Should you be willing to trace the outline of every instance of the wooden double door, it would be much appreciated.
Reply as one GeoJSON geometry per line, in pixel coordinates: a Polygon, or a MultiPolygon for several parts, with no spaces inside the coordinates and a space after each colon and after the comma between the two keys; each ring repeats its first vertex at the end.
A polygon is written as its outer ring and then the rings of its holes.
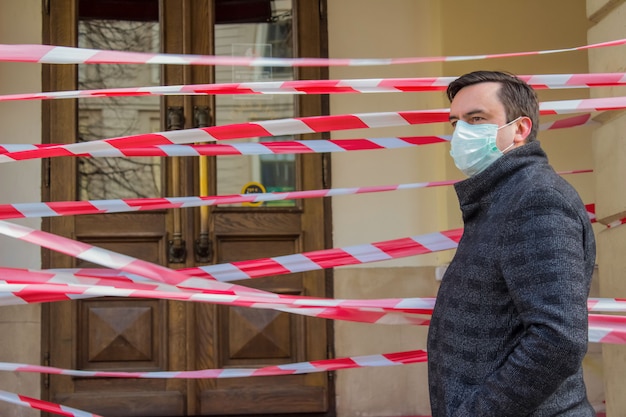
{"type": "MultiPolygon", "coordinates": [[[[159,300],[98,298],[44,305],[43,361],[54,367],[90,370],[150,371],[253,367],[322,359],[330,356],[330,322],[274,311],[159,300]]],[[[47,43],[101,49],[194,54],[277,56],[323,56],[324,21],[322,0],[47,0],[44,4],[44,32],[47,43]]],[[[176,269],[323,249],[328,235],[327,202],[312,199],[254,206],[224,206],[44,219],[45,230],[176,269]]],[[[43,183],[44,201],[90,200],[144,197],[237,194],[247,187],[278,191],[323,188],[327,183],[324,158],[318,155],[294,156],[262,155],[234,157],[53,158],[44,162],[43,183]]],[[[42,377],[44,396],[51,401],[109,416],[275,415],[280,414],[334,415],[332,381],[327,373],[291,376],[197,380],[78,378],[57,375],[42,377]]],[[[149,132],[290,117],[322,114],[324,106],[319,96],[194,96],[132,97],[51,101],[44,103],[45,143],[68,143],[149,132]]],[[[125,65],[103,65],[52,65],[44,67],[44,87],[50,91],[119,87],[322,78],[321,69],[262,68],[125,65]]],[[[329,296],[328,273],[317,271],[245,281],[240,283],[283,294],[329,296]]],[[[96,266],[50,251],[44,251],[44,268],[71,268],[96,266]]],[[[249,138],[245,141],[264,141],[278,138],[249,138]]]]}

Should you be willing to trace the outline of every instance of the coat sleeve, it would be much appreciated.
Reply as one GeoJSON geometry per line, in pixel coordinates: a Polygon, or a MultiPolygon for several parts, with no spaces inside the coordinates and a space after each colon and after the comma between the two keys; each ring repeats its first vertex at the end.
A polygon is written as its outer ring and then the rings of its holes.
{"type": "Polygon", "coordinates": [[[519,208],[507,219],[500,243],[500,263],[503,276],[523,324],[524,332],[519,343],[500,368],[490,375],[458,408],[454,416],[526,416],[548,399],[569,376],[578,372],[587,349],[588,331],[588,318],[587,301],[592,270],[588,266],[595,261],[595,247],[585,240],[585,230],[589,231],[588,219],[581,217],[581,209],[576,209],[572,201],[553,188],[545,188],[525,196],[519,208]]]}

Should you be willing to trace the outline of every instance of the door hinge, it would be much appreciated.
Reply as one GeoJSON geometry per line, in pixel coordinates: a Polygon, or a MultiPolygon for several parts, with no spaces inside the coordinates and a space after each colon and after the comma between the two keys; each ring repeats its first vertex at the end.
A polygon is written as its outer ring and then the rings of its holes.
{"type": "Polygon", "coordinates": [[[326,189],[331,187],[331,163],[330,156],[328,155],[322,155],[322,186],[326,189]]]}
{"type": "Polygon", "coordinates": [[[47,158],[42,161],[43,165],[43,186],[46,190],[50,188],[51,166],[51,162],[49,158],[47,158]]]}
{"type": "MultiPolygon", "coordinates": [[[[51,374],[47,373],[43,375],[43,385],[45,389],[48,389],[50,385],[50,375],[51,374]]],[[[50,354],[49,352],[45,352],[43,356],[43,365],[49,368],[50,364],[50,354]]]]}

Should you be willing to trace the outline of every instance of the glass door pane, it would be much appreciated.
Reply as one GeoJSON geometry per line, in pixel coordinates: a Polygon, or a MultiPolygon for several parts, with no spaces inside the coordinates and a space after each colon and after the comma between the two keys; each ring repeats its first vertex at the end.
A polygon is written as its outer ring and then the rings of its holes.
{"type": "MultiPolygon", "coordinates": [[[[82,200],[146,197],[158,197],[162,195],[161,159],[157,157],[139,158],[79,158],[78,163],[78,198],[82,200]]],[[[160,131],[159,97],[128,97],[120,96],[108,98],[79,99],[78,110],[78,137],[80,141],[86,141],[160,131]]],[[[80,18],[78,28],[78,46],[82,48],[144,52],[160,52],[159,22],[155,21],[136,21],[105,18],[80,18]]],[[[94,89],[151,86],[159,86],[161,77],[159,65],[129,65],[108,64],[104,65],[79,65],[78,76],[78,89],[94,89]]]]}
{"type": "MultiPolygon", "coordinates": [[[[276,0],[271,3],[272,7],[272,16],[268,21],[235,23],[218,23],[215,27],[215,55],[292,58],[293,56],[293,32],[292,6],[290,0],[276,0]]],[[[256,156],[233,157],[225,156],[217,158],[217,189],[219,194],[235,194],[242,193],[245,186],[252,192],[292,191],[296,189],[296,157],[292,155],[254,155],[256,156]]],[[[295,117],[297,112],[294,95],[261,95],[224,95],[216,96],[216,124],[220,125],[295,117]]],[[[294,79],[294,69],[289,67],[215,67],[216,83],[233,83],[287,81],[294,79]]],[[[291,136],[259,137],[238,140],[242,142],[287,141],[295,138],[291,136]]],[[[294,206],[294,201],[265,202],[264,206],[294,206]]]]}

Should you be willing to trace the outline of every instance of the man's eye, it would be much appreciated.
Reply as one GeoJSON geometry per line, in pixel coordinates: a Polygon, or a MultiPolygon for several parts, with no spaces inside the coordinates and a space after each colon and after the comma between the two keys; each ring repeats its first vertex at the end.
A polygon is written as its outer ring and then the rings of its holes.
{"type": "Polygon", "coordinates": [[[452,127],[455,128],[457,123],[457,121],[452,121],[451,124],[452,127]]]}
{"type": "Polygon", "coordinates": [[[483,120],[483,118],[478,116],[475,116],[471,118],[471,120],[473,123],[477,123],[483,120]]]}

